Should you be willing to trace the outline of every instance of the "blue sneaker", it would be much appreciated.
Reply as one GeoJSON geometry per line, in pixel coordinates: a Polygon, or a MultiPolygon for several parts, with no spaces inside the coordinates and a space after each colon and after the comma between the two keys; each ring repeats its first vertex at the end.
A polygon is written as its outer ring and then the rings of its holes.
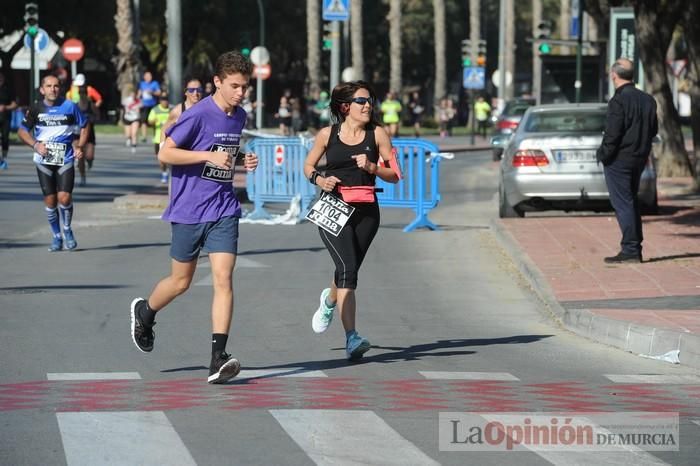
{"type": "Polygon", "coordinates": [[[312,328],[315,333],[322,333],[326,331],[333,319],[333,312],[336,306],[330,307],[326,306],[326,299],[330,292],[330,288],[325,288],[320,295],[320,304],[312,319],[312,328]]]}
{"type": "Polygon", "coordinates": [[[348,360],[356,360],[362,358],[363,354],[369,350],[371,345],[369,341],[361,336],[356,332],[347,340],[346,347],[346,355],[348,360]]]}
{"type": "Polygon", "coordinates": [[[6,160],[2,160],[1,162],[0,160],[0,169],[6,170],[7,168],[8,170],[8,164],[6,160]]]}
{"type": "Polygon", "coordinates": [[[64,231],[64,233],[66,249],[71,250],[73,250],[77,247],[77,243],[75,239],[71,228],[64,231]]]}
{"type": "Polygon", "coordinates": [[[168,174],[167,172],[163,172],[161,175],[160,183],[163,184],[167,184],[168,182],[168,174]]]}
{"type": "Polygon", "coordinates": [[[52,242],[52,243],[49,248],[48,251],[53,252],[57,252],[62,250],[63,246],[63,241],[61,237],[60,236],[58,237],[54,236],[52,242]]]}

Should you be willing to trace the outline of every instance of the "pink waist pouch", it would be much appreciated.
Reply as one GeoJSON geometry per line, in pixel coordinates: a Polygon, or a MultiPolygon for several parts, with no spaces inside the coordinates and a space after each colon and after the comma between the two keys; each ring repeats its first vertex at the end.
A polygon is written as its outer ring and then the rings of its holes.
{"type": "Polygon", "coordinates": [[[339,186],[339,193],[345,203],[370,203],[375,201],[375,190],[374,186],[339,186]]]}

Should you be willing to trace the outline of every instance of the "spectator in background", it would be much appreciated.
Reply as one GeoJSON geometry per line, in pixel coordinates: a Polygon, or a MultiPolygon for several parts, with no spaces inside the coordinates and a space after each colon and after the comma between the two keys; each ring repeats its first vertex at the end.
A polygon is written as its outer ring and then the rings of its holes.
{"type": "Polygon", "coordinates": [[[85,87],[88,98],[95,104],[95,108],[99,109],[101,107],[103,99],[100,93],[93,87],[89,85],[86,85],[86,78],[84,74],[80,73],[75,76],[72,82],[72,85],[66,94],[66,98],[77,104],[80,99],[80,89],[85,87]]]}
{"type": "MultiPolygon", "coordinates": [[[[158,98],[161,93],[160,83],[154,80],[150,71],[145,71],[143,75],[143,79],[139,84],[138,93],[137,97],[141,102],[141,115],[140,120],[146,122],[151,109],[158,103],[158,98]]],[[[147,126],[144,124],[142,128],[142,142],[147,142],[147,126]]]]}
{"type": "Polygon", "coordinates": [[[246,90],[241,106],[246,113],[246,123],[245,128],[250,130],[255,128],[255,107],[254,103],[251,99],[251,96],[254,90],[252,86],[246,90]]]}
{"type": "Polygon", "coordinates": [[[94,161],[96,141],[95,134],[94,125],[99,116],[99,112],[96,104],[89,96],[88,86],[80,86],[78,90],[79,99],[77,103],[78,107],[87,121],[86,127],[88,132],[87,141],[83,148],[83,155],[78,161],[78,167],[80,175],[80,186],[86,186],[86,163],[88,169],[91,169],[94,161]]]}
{"type": "Polygon", "coordinates": [[[0,71],[0,129],[1,145],[2,151],[0,157],[0,169],[8,169],[8,164],[6,160],[9,149],[9,142],[10,128],[13,110],[17,108],[17,104],[15,94],[13,90],[6,81],[4,76],[0,71]]]}
{"type": "Polygon", "coordinates": [[[419,91],[415,91],[411,93],[411,94],[408,106],[411,113],[411,123],[414,128],[414,133],[415,137],[420,137],[420,133],[423,114],[425,109],[422,102],[419,91]]]}
{"type": "Polygon", "coordinates": [[[133,86],[129,86],[126,91],[126,96],[122,100],[123,115],[122,119],[124,126],[124,133],[126,140],[126,146],[131,147],[132,153],[135,152],[135,148],[138,142],[138,131],[140,124],[140,119],[142,104],[133,86]]]}
{"type": "Polygon", "coordinates": [[[452,123],[456,113],[452,100],[446,97],[440,100],[439,106],[437,110],[440,134],[441,139],[451,135],[452,123]]]}
{"type": "Polygon", "coordinates": [[[474,115],[477,121],[478,127],[476,132],[486,138],[489,123],[489,119],[491,115],[491,107],[485,100],[483,96],[479,96],[474,106],[474,115]]]}
{"type": "Polygon", "coordinates": [[[209,81],[205,83],[204,88],[204,93],[202,97],[202,98],[207,97],[213,94],[214,93],[214,89],[213,85],[211,81],[209,81]]]}
{"type": "Polygon", "coordinates": [[[384,125],[388,130],[390,137],[397,137],[399,132],[400,114],[402,107],[400,102],[396,98],[394,92],[391,91],[387,93],[386,98],[381,104],[380,109],[382,113],[382,121],[384,125]]]}
{"type": "Polygon", "coordinates": [[[292,115],[291,106],[288,98],[285,94],[280,99],[280,103],[278,108],[278,112],[274,115],[278,119],[280,134],[284,136],[289,135],[291,131],[292,115]]]}
{"type": "Polygon", "coordinates": [[[317,117],[318,125],[318,129],[326,127],[330,124],[330,100],[328,92],[324,91],[320,91],[319,98],[314,105],[313,109],[314,113],[317,117]]]}
{"type": "Polygon", "coordinates": [[[618,58],[611,67],[610,76],[616,91],[609,101],[603,138],[596,155],[597,161],[603,164],[604,175],[609,194],[610,202],[614,210],[622,235],[620,246],[621,250],[617,255],[603,258],[606,264],[642,263],[642,243],[643,239],[642,222],[638,196],[641,177],[651,152],[653,138],[658,133],[657,106],[655,99],[650,95],[636,88],[634,82],[634,63],[626,58],[618,58]]]}

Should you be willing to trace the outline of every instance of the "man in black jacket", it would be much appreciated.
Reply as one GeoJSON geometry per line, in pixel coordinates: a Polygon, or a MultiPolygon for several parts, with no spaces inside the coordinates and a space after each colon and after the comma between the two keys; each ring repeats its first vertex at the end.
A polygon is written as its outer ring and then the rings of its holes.
{"type": "Polygon", "coordinates": [[[658,129],[655,100],[652,96],[636,88],[633,83],[634,69],[633,63],[625,58],[618,58],[611,68],[611,78],[616,90],[608,105],[606,127],[601,145],[597,152],[597,160],[604,164],[604,173],[612,205],[622,233],[621,250],[617,255],[603,259],[607,263],[638,263],[642,261],[642,225],[638,194],[641,176],[651,151],[652,139],[657,133],[658,129]]]}

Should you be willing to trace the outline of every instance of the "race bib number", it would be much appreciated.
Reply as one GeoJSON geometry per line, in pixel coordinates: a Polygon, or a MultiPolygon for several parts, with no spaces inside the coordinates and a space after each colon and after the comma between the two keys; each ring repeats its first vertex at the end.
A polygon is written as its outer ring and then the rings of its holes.
{"type": "Polygon", "coordinates": [[[53,142],[43,142],[47,150],[47,154],[43,158],[41,163],[45,165],[62,166],[64,165],[66,151],[67,149],[67,144],[63,143],[53,142]]]}
{"type": "MultiPolygon", "coordinates": [[[[219,167],[208,161],[205,165],[201,175],[201,178],[219,182],[231,182],[233,179],[233,170],[219,167]]],[[[240,151],[240,146],[234,145],[213,144],[210,151],[215,152],[227,152],[232,165],[233,165],[240,151]]]]}
{"type": "Polygon", "coordinates": [[[328,232],[337,237],[354,211],[356,209],[333,195],[323,191],[319,199],[310,209],[306,216],[308,220],[328,232]]]}

